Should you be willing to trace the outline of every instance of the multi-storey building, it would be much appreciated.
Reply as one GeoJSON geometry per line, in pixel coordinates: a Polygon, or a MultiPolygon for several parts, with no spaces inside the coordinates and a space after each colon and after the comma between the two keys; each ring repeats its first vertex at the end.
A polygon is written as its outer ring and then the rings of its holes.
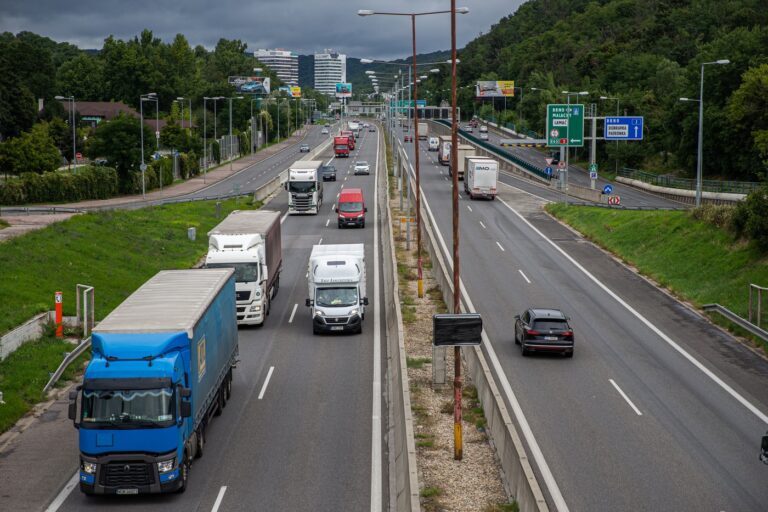
{"type": "Polygon", "coordinates": [[[299,76],[298,55],[288,50],[282,49],[259,49],[254,52],[255,58],[265,65],[269,67],[277,76],[281,80],[286,84],[292,86],[298,86],[299,76]]]}
{"type": "Polygon", "coordinates": [[[314,54],[314,88],[319,91],[327,95],[333,96],[335,92],[336,83],[342,82],[346,82],[346,55],[337,53],[332,50],[327,49],[320,53],[314,54]]]}

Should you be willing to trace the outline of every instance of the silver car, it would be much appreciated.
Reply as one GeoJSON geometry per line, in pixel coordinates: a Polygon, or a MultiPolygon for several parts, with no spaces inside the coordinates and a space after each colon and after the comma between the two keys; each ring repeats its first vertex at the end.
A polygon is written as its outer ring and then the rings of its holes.
{"type": "Polygon", "coordinates": [[[370,175],[370,167],[367,161],[358,161],[354,167],[354,175],[370,175]]]}

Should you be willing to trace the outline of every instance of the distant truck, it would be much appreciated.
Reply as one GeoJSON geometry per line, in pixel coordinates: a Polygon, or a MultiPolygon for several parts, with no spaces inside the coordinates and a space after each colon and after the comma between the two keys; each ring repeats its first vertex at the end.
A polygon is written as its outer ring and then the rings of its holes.
{"type": "Polygon", "coordinates": [[[318,214],[323,198],[323,187],[322,178],[320,174],[320,168],[323,164],[323,161],[313,160],[308,160],[304,161],[297,161],[288,168],[288,180],[284,186],[288,192],[288,214],[300,214],[305,213],[318,214]]]}
{"type": "Polygon", "coordinates": [[[418,124],[419,140],[425,140],[427,139],[429,130],[429,126],[427,122],[419,122],[418,124]]]}
{"type": "Polygon", "coordinates": [[[348,121],[348,127],[350,131],[352,131],[355,137],[359,137],[360,135],[360,129],[361,129],[359,121],[348,121]]]}
{"type": "Polygon", "coordinates": [[[265,210],[236,210],[231,213],[220,223],[209,232],[209,247],[204,268],[231,268],[235,270],[237,312],[237,324],[252,325],[263,325],[271,308],[271,302],[277,294],[279,287],[279,280],[282,269],[282,257],[280,212],[265,210]]]}
{"type": "Polygon", "coordinates": [[[451,148],[452,140],[451,136],[440,136],[439,141],[438,160],[440,164],[445,166],[449,165],[451,157],[451,148]]]}
{"type": "MultiPolygon", "coordinates": [[[[457,168],[458,180],[464,180],[465,171],[464,166],[466,157],[470,156],[474,156],[475,149],[473,146],[465,144],[459,144],[457,150],[458,154],[457,163],[457,168]]],[[[453,170],[450,162],[448,166],[449,176],[453,176],[452,175],[453,170]]]]}
{"type": "Polygon", "coordinates": [[[366,273],[364,251],[364,244],[339,244],[335,245],[314,245],[310,256],[308,268],[308,296],[305,306],[309,307],[313,322],[313,334],[328,332],[349,332],[358,333],[362,332],[362,323],[368,303],[366,292],[366,273]]]}
{"type": "Polygon", "coordinates": [[[235,282],[233,269],[162,270],[139,288],[97,325],[92,334],[92,358],[85,371],[82,385],[70,392],[68,413],[79,433],[79,479],[81,491],[87,494],[110,494],[125,495],[145,493],[183,492],[187,485],[192,460],[203,455],[207,427],[213,416],[221,413],[231,395],[233,370],[238,354],[238,338],[235,307],[235,282]]]}
{"type": "Polygon", "coordinates": [[[355,149],[356,139],[354,132],[350,130],[343,130],[341,131],[340,132],[340,136],[346,136],[348,139],[349,150],[352,151],[355,149]]]}
{"type": "Polygon", "coordinates": [[[469,156],[465,158],[465,172],[464,189],[471,199],[482,198],[495,199],[497,193],[498,171],[498,161],[489,158],[469,156]]]}
{"type": "Polygon", "coordinates": [[[336,157],[339,158],[345,157],[348,158],[350,153],[349,142],[349,138],[345,136],[335,136],[334,139],[334,152],[336,157]]]}

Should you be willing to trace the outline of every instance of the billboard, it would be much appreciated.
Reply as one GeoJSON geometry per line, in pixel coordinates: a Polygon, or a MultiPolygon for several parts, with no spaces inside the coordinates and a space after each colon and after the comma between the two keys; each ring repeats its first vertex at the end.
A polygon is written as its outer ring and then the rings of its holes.
{"type": "Polygon", "coordinates": [[[514,81],[478,81],[476,84],[476,98],[482,98],[509,97],[514,97],[514,81]]]}
{"type": "Polygon", "coordinates": [[[296,86],[292,86],[291,89],[291,91],[293,98],[301,98],[301,87],[296,86]]]}
{"type": "Polygon", "coordinates": [[[237,93],[255,94],[266,95],[270,94],[270,77],[240,76],[228,76],[228,83],[235,87],[237,93]]]}
{"type": "Polygon", "coordinates": [[[278,92],[285,92],[287,97],[293,97],[292,86],[283,85],[278,87],[278,92]]]}
{"type": "Polygon", "coordinates": [[[336,89],[335,96],[338,98],[348,98],[352,96],[352,83],[336,83],[336,89]]]}

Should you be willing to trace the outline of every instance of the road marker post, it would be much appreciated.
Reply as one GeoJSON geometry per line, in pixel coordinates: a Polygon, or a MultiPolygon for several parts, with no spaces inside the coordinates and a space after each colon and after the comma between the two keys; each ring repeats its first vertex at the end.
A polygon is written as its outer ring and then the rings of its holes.
{"type": "Polygon", "coordinates": [[[60,291],[55,291],[55,319],[56,329],[55,334],[57,338],[63,338],[63,303],[62,305],[63,297],[63,293],[60,291]]]}

